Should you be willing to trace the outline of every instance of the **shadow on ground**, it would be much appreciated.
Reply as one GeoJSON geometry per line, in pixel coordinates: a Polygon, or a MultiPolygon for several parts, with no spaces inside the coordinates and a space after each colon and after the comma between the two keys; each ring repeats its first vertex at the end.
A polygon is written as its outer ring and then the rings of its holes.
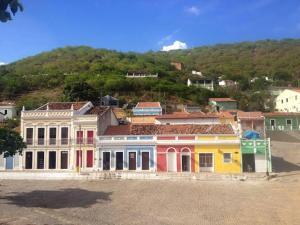
{"type": "Polygon", "coordinates": [[[280,157],[272,156],[272,166],[273,172],[279,173],[280,172],[287,172],[300,171],[300,166],[298,165],[285,160],[284,158],[280,157]]]}
{"type": "Polygon", "coordinates": [[[1,200],[6,200],[9,202],[6,204],[11,204],[16,205],[22,207],[34,207],[55,209],[66,208],[73,208],[77,207],[86,208],[92,205],[97,203],[101,203],[111,201],[110,194],[111,196],[112,192],[96,192],[80,189],[72,188],[74,189],[66,189],[51,191],[53,190],[41,190],[29,192],[21,193],[11,193],[16,195],[0,197],[1,200]]]}

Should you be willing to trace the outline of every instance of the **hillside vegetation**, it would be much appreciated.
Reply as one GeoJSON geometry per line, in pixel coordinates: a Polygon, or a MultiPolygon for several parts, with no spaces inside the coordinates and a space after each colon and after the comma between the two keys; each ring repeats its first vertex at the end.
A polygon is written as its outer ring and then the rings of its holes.
{"type": "Polygon", "coordinates": [[[135,103],[138,99],[147,100],[157,100],[168,103],[184,103],[205,105],[209,97],[233,97],[239,100],[240,108],[247,110],[264,110],[272,108],[269,104],[270,97],[265,87],[272,85],[277,86],[291,85],[298,86],[298,81],[300,77],[300,40],[292,40],[247,42],[235,44],[228,44],[211,46],[167,52],[149,52],[142,54],[131,52],[126,53],[102,49],[96,49],[84,46],[59,48],[52,51],[43,53],[0,67],[0,95],[2,99],[10,99],[20,101],[30,108],[36,107],[33,103],[29,104],[32,98],[39,98],[38,104],[49,100],[46,93],[55,87],[57,94],[57,100],[69,101],[82,100],[98,101],[100,95],[110,94],[119,97],[122,102],[130,102],[135,103]],[[192,70],[198,70],[208,77],[215,78],[222,76],[226,79],[238,81],[240,85],[238,89],[218,89],[212,92],[198,88],[186,88],[186,80],[192,70]],[[159,73],[159,79],[152,78],[138,79],[125,79],[126,72],[159,73]],[[184,70],[178,71],[169,64],[173,61],[184,63],[184,70]],[[257,79],[255,83],[250,83],[250,78],[267,76],[273,79],[272,83],[268,82],[263,79],[257,79]],[[28,93],[39,93],[39,96],[33,96],[28,93]]]}

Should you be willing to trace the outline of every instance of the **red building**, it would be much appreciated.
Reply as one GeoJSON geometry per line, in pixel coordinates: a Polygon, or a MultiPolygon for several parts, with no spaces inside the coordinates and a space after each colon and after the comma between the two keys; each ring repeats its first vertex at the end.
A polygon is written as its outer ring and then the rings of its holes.
{"type": "Polygon", "coordinates": [[[170,144],[161,144],[157,145],[157,171],[162,172],[195,172],[194,153],[194,145],[187,144],[177,145],[172,145],[172,140],[178,142],[191,140],[195,140],[195,136],[158,136],[157,139],[160,142],[165,140],[170,144]]]}

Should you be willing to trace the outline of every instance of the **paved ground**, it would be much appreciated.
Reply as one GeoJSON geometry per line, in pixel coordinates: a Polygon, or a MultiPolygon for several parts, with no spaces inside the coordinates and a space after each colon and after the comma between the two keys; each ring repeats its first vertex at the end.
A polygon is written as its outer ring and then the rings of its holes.
{"type": "Polygon", "coordinates": [[[269,181],[212,181],[208,182],[202,181],[140,181],[132,180],[120,181],[116,180],[94,181],[0,181],[0,224],[128,224],[205,224],[226,224],[258,225],[270,224],[275,225],[279,224],[300,225],[300,145],[280,142],[273,142],[273,166],[279,173],[278,177],[269,181]]]}
{"type": "Polygon", "coordinates": [[[236,181],[209,182],[199,181],[135,181],[131,180],[121,181],[95,181],[91,182],[75,181],[60,182],[56,181],[1,181],[0,204],[0,224],[135,224],[259,224],[296,224],[300,224],[300,176],[294,176],[285,181],[285,177],[272,181],[251,181],[246,182],[236,181]]]}

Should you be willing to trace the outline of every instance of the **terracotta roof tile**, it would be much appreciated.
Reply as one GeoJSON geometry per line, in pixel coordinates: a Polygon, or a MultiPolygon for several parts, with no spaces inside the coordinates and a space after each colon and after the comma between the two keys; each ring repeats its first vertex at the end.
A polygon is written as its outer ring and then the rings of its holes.
{"type": "Polygon", "coordinates": [[[235,102],[237,101],[231,98],[209,98],[209,101],[224,102],[235,102]]]}
{"type": "Polygon", "coordinates": [[[257,119],[255,120],[259,119],[263,120],[264,119],[263,114],[263,113],[258,111],[256,112],[246,112],[240,111],[237,113],[237,117],[240,119],[249,120],[249,119],[253,120],[251,119],[257,119]]]}
{"type": "Polygon", "coordinates": [[[207,114],[200,112],[196,112],[198,113],[181,113],[165,114],[164,115],[156,116],[156,119],[189,119],[206,118],[218,118],[218,116],[214,114],[207,114]]]}
{"type": "Polygon", "coordinates": [[[109,110],[110,107],[106,106],[95,106],[93,107],[84,114],[89,115],[93,115],[91,114],[97,115],[101,115],[108,110],[109,110]]]}
{"type": "Polygon", "coordinates": [[[267,116],[300,116],[300,113],[288,112],[268,112],[270,113],[265,113],[262,115],[267,116]]]}
{"type": "Polygon", "coordinates": [[[138,102],[138,105],[137,103],[136,108],[150,108],[157,107],[161,107],[160,102],[138,102]]]}
{"type": "Polygon", "coordinates": [[[175,135],[184,134],[234,134],[232,126],[228,124],[214,124],[212,125],[129,125],[113,126],[109,126],[106,131],[104,135],[160,135],[177,134],[175,135]]]}

